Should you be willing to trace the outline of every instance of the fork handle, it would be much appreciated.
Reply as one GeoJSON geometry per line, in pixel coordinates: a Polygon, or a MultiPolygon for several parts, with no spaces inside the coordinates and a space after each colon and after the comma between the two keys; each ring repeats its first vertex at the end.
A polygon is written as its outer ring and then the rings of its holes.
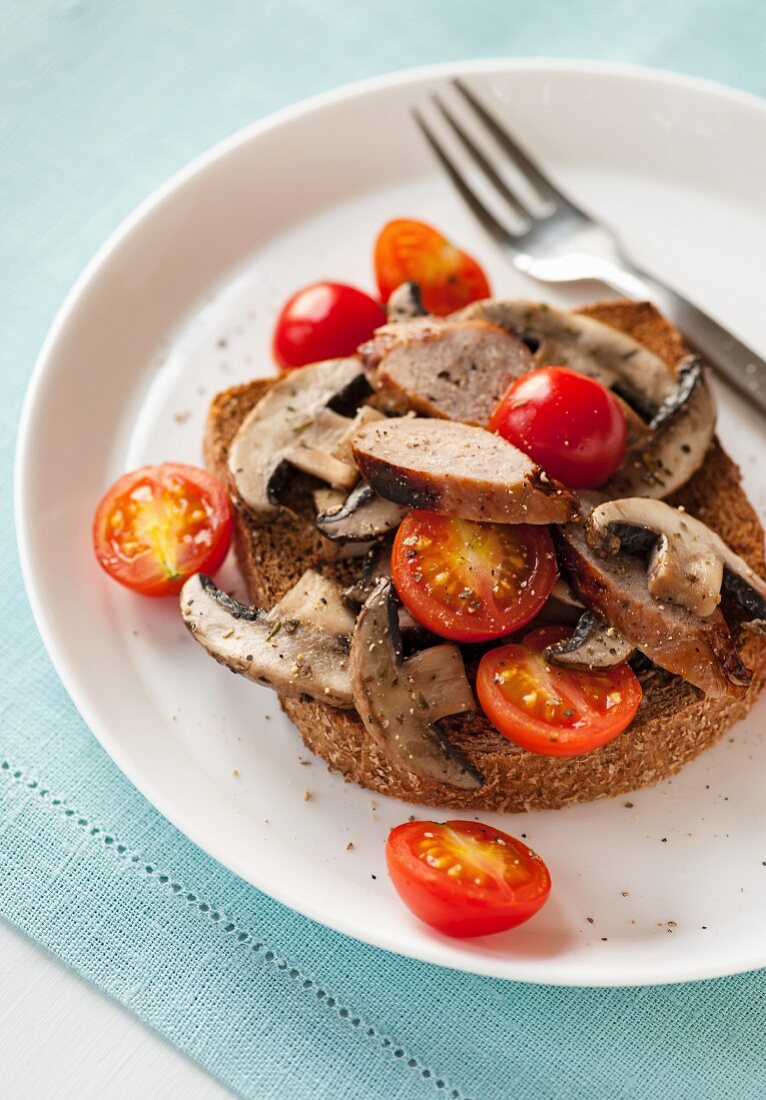
{"type": "Polygon", "coordinates": [[[629,263],[619,267],[610,263],[601,277],[612,288],[632,298],[647,298],[655,302],[660,309],[679,329],[692,349],[701,355],[717,373],[725,379],[751,403],[757,404],[762,412],[766,413],[766,361],[683,296],[657,279],[629,263]]]}

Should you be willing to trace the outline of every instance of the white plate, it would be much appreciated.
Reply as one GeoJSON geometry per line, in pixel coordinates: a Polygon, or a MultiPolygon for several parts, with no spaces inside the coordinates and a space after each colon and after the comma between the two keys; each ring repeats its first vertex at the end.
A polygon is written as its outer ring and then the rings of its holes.
{"type": "MultiPolygon", "coordinates": [[[[186,635],[173,602],[142,601],[102,577],[90,551],[93,506],[115,475],[141,464],[170,458],[198,463],[205,405],[216,391],[271,369],[267,345],[276,308],[288,293],[305,282],[328,276],[371,285],[370,248],[379,225],[397,214],[431,219],[482,257],[498,293],[546,296],[509,269],[441,178],[407,112],[457,71],[472,81],[571,192],[618,227],[636,258],[698,300],[753,345],[765,352],[761,268],[766,250],[766,111],[762,102],[711,85],[635,68],[555,61],[473,63],[401,74],[323,96],[246,129],[195,162],[158,191],[111,237],[69,294],[44,345],[28,395],[18,453],[17,507],[21,556],[37,622],[58,671],[85,720],[125,773],[188,836],[242,877],[306,915],[360,939],[435,963],[506,978],[565,984],[655,983],[713,976],[766,965],[766,829],[764,707],[678,777],[646,792],[556,812],[484,817],[531,841],[551,866],[553,899],[537,919],[511,934],[476,942],[449,942],[417,923],[399,903],[385,874],[383,852],[388,828],[422,809],[370,795],[311,760],[271,694],[219,669],[186,635]]],[[[761,507],[765,481],[756,464],[760,425],[742,403],[722,394],[721,436],[743,466],[749,489],[761,507]]],[[[556,300],[575,303],[603,292],[588,286],[556,300]]]]}

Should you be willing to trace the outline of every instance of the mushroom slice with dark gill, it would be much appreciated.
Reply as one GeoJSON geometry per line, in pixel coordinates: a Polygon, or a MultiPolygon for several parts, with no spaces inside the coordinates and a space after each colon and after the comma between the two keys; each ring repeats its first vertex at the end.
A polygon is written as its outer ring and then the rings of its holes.
{"type": "Polygon", "coordinates": [[[583,524],[569,524],[554,530],[560,566],[575,593],[590,610],[614,627],[618,632],[658,666],[678,675],[711,696],[743,695],[751,677],[742,661],[725,619],[718,609],[704,620],[680,605],[660,602],[648,591],[645,561],[626,553],[606,557],[587,543],[583,524]]]}
{"type": "Polygon", "coordinates": [[[402,506],[385,499],[378,494],[364,481],[360,481],[348,495],[335,490],[317,490],[313,496],[317,507],[316,527],[326,538],[343,542],[365,542],[382,537],[399,526],[407,510],[402,506]]]}
{"type": "Polygon", "coordinates": [[[351,644],[350,671],[355,705],[368,733],[378,747],[400,768],[421,778],[466,790],[481,788],[483,778],[458,749],[441,734],[436,724],[442,717],[474,710],[474,702],[458,647],[451,644],[439,645],[403,661],[397,614],[397,600],[391,580],[381,579],[375,587],[361,610],[351,644]]]}
{"type": "Polygon", "coordinates": [[[422,296],[419,284],[416,280],[409,280],[399,285],[391,294],[386,307],[390,322],[404,322],[427,315],[427,311],[423,305],[422,296]]]}
{"type": "Polygon", "coordinates": [[[655,599],[682,606],[705,619],[719,607],[722,591],[737,599],[750,618],[766,619],[766,582],[710,528],[681,508],[675,508],[661,501],[635,497],[606,502],[593,509],[588,520],[586,534],[589,545],[601,553],[616,554],[622,550],[647,556],[647,588],[655,599]]]}
{"type": "Polygon", "coordinates": [[[309,696],[335,707],[350,708],[353,703],[348,667],[350,638],[354,629],[354,616],[344,602],[338,585],[308,569],[297,583],[270,611],[244,606],[219,589],[209,577],[199,573],[190,577],[182,589],[180,601],[183,620],[194,638],[215,660],[249,679],[291,697],[309,696]]]}
{"type": "Polygon", "coordinates": [[[533,349],[534,366],[563,365],[596,379],[609,388],[615,388],[632,404],[631,398],[653,413],[666,398],[672,386],[673,375],[663,361],[643,345],[624,333],[590,317],[525,300],[487,299],[475,302],[449,317],[447,321],[483,320],[504,328],[533,349]]]}
{"type": "Polygon", "coordinates": [[[571,636],[556,644],[549,647],[545,652],[546,659],[559,666],[580,670],[611,668],[623,663],[631,658],[635,652],[635,646],[621,635],[616,629],[587,610],[582,613],[571,636]]]}
{"type": "Polygon", "coordinates": [[[357,474],[351,462],[335,452],[346,443],[349,432],[354,430],[354,421],[344,414],[354,412],[363,398],[370,393],[370,387],[356,359],[345,358],[325,361],[292,371],[277,381],[244,419],[230,447],[228,466],[233,485],[240,500],[253,512],[259,514],[275,512],[279,505],[279,495],[295,467],[331,483],[348,489],[357,481],[357,474]]]}
{"type": "Polygon", "coordinates": [[[602,490],[609,496],[626,496],[637,495],[661,499],[670,495],[687,482],[703,463],[713,437],[716,419],[715,402],[705,377],[704,367],[699,357],[687,357],[678,366],[672,388],[651,419],[645,433],[636,432],[636,438],[630,442],[622,467],[602,490]]]}
{"type": "Polygon", "coordinates": [[[518,523],[564,523],[576,514],[576,495],[546,475],[531,459],[505,440],[482,429],[446,420],[400,418],[367,425],[353,437],[353,455],[362,476],[383,497],[410,508],[418,508],[481,522],[518,523]]]}

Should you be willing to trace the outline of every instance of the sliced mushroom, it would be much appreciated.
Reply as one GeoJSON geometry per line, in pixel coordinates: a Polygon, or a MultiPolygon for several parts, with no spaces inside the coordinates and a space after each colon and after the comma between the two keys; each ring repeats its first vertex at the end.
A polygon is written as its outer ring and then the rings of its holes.
{"type": "Polygon", "coordinates": [[[343,414],[354,409],[370,390],[357,359],[336,359],[322,362],[288,373],[274,385],[243,421],[231,445],[229,453],[229,470],[233,485],[241,501],[255,513],[268,513],[277,510],[279,494],[294,468],[298,468],[339,486],[350,488],[359,476],[351,464],[336,457],[333,452],[343,441],[354,422],[343,414]]]}
{"type": "Polygon", "coordinates": [[[476,790],[483,784],[483,778],[458,749],[441,734],[435,723],[448,714],[464,713],[475,707],[458,647],[450,644],[440,645],[403,661],[397,614],[397,600],[391,580],[381,579],[361,610],[351,644],[350,671],[355,705],[371,738],[393,763],[416,776],[466,790],[476,790]]]}
{"type": "Polygon", "coordinates": [[[311,419],[293,429],[294,439],[284,453],[284,459],[296,468],[336,487],[350,489],[359,477],[353,463],[341,460],[337,454],[355,422],[327,408],[317,411],[311,419]]]}
{"type": "Polygon", "coordinates": [[[546,659],[557,665],[574,669],[610,668],[623,663],[632,657],[636,647],[626,639],[613,627],[593,614],[589,609],[581,614],[573,633],[569,638],[549,647],[545,652],[546,659]]]}
{"type": "Polygon", "coordinates": [[[647,586],[654,599],[680,605],[703,618],[711,615],[720,604],[725,572],[731,576],[727,589],[755,619],[766,616],[766,583],[715,532],[681,508],[675,508],[661,501],[636,497],[602,503],[591,512],[587,527],[587,538],[590,546],[605,553],[615,554],[624,548],[628,551],[648,553],[647,586]]]}
{"type": "Polygon", "coordinates": [[[725,620],[719,609],[704,620],[680,605],[657,601],[648,590],[644,562],[628,554],[605,556],[588,545],[582,524],[569,524],[554,530],[560,565],[576,594],[588,608],[612,626],[658,666],[678,675],[712,696],[743,695],[750,679],[725,620]]]}
{"type": "Polygon", "coordinates": [[[243,606],[219,589],[209,577],[199,574],[189,577],[181,592],[181,608],[183,620],[193,636],[215,660],[249,679],[291,697],[310,696],[335,707],[348,708],[354,706],[348,668],[350,637],[354,629],[354,617],[344,602],[337,584],[308,569],[291,590],[269,611],[243,606]]]}
{"type": "Polygon", "coordinates": [[[318,490],[314,495],[317,511],[316,525],[320,532],[330,539],[345,542],[367,541],[379,538],[398,527],[407,511],[401,506],[383,498],[364,481],[360,481],[348,495],[332,490],[318,490]]]}
{"type": "Polygon", "coordinates": [[[321,536],[318,548],[322,562],[333,563],[355,559],[363,559],[376,545],[375,540],[365,541],[351,541],[345,542],[321,536]]]}
{"type": "Polygon", "coordinates": [[[673,376],[663,361],[631,337],[590,317],[554,308],[546,304],[520,300],[486,299],[474,303],[450,316],[449,320],[485,320],[504,328],[534,348],[534,365],[563,365],[597,379],[610,388],[618,387],[629,402],[634,395],[638,404],[655,410],[671,391],[673,376]]]}
{"type": "Polygon", "coordinates": [[[411,339],[407,339],[408,324],[399,325],[400,337],[382,358],[370,377],[378,396],[388,409],[401,412],[412,410],[428,416],[445,418],[486,427],[496,406],[513,380],[528,372],[534,364],[526,346],[501,327],[483,321],[447,322],[424,337],[417,327],[411,339]]]}
{"type": "Polygon", "coordinates": [[[404,322],[427,315],[427,311],[424,307],[419,283],[415,280],[410,280],[403,283],[392,292],[387,303],[388,316],[391,322],[404,322]]]}
{"type": "Polygon", "coordinates": [[[608,496],[627,496],[638,495],[655,498],[662,498],[670,495],[687,482],[703,463],[714,434],[716,418],[715,401],[706,380],[703,364],[698,357],[688,357],[679,364],[672,389],[651,419],[646,432],[637,434],[630,440],[622,467],[603,490],[608,496]]]}
{"type": "Polygon", "coordinates": [[[354,459],[363,476],[382,497],[411,508],[419,508],[481,522],[520,523],[563,523],[576,513],[576,495],[550,478],[524,454],[502,438],[481,429],[452,421],[400,418],[367,425],[353,439],[354,459]]]}

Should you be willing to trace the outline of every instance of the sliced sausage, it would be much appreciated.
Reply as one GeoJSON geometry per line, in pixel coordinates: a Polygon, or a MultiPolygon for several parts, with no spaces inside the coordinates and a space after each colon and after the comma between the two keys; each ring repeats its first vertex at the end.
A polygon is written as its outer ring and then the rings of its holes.
{"type": "Polygon", "coordinates": [[[524,344],[499,326],[478,321],[446,324],[427,335],[400,339],[383,357],[371,377],[372,385],[383,395],[388,406],[399,411],[413,410],[429,416],[455,420],[486,427],[495,407],[513,380],[527,373],[533,366],[532,356],[524,344]]]}
{"type": "Polygon", "coordinates": [[[427,340],[442,329],[446,323],[442,318],[428,314],[405,322],[392,322],[382,326],[376,330],[371,339],[360,345],[357,353],[365,370],[369,372],[374,372],[384,357],[400,344],[407,343],[411,345],[420,340],[427,340]]]}
{"type": "Polygon", "coordinates": [[[476,427],[446,420],[399,418],[368,424],[355,435],[352,444],[355,461],[363,476],[381,496],[407,506],[482,522],[519,523],[564,523],[576,514],[576,495],[551,478],[525,455],[500,437],[476,427]]]}

